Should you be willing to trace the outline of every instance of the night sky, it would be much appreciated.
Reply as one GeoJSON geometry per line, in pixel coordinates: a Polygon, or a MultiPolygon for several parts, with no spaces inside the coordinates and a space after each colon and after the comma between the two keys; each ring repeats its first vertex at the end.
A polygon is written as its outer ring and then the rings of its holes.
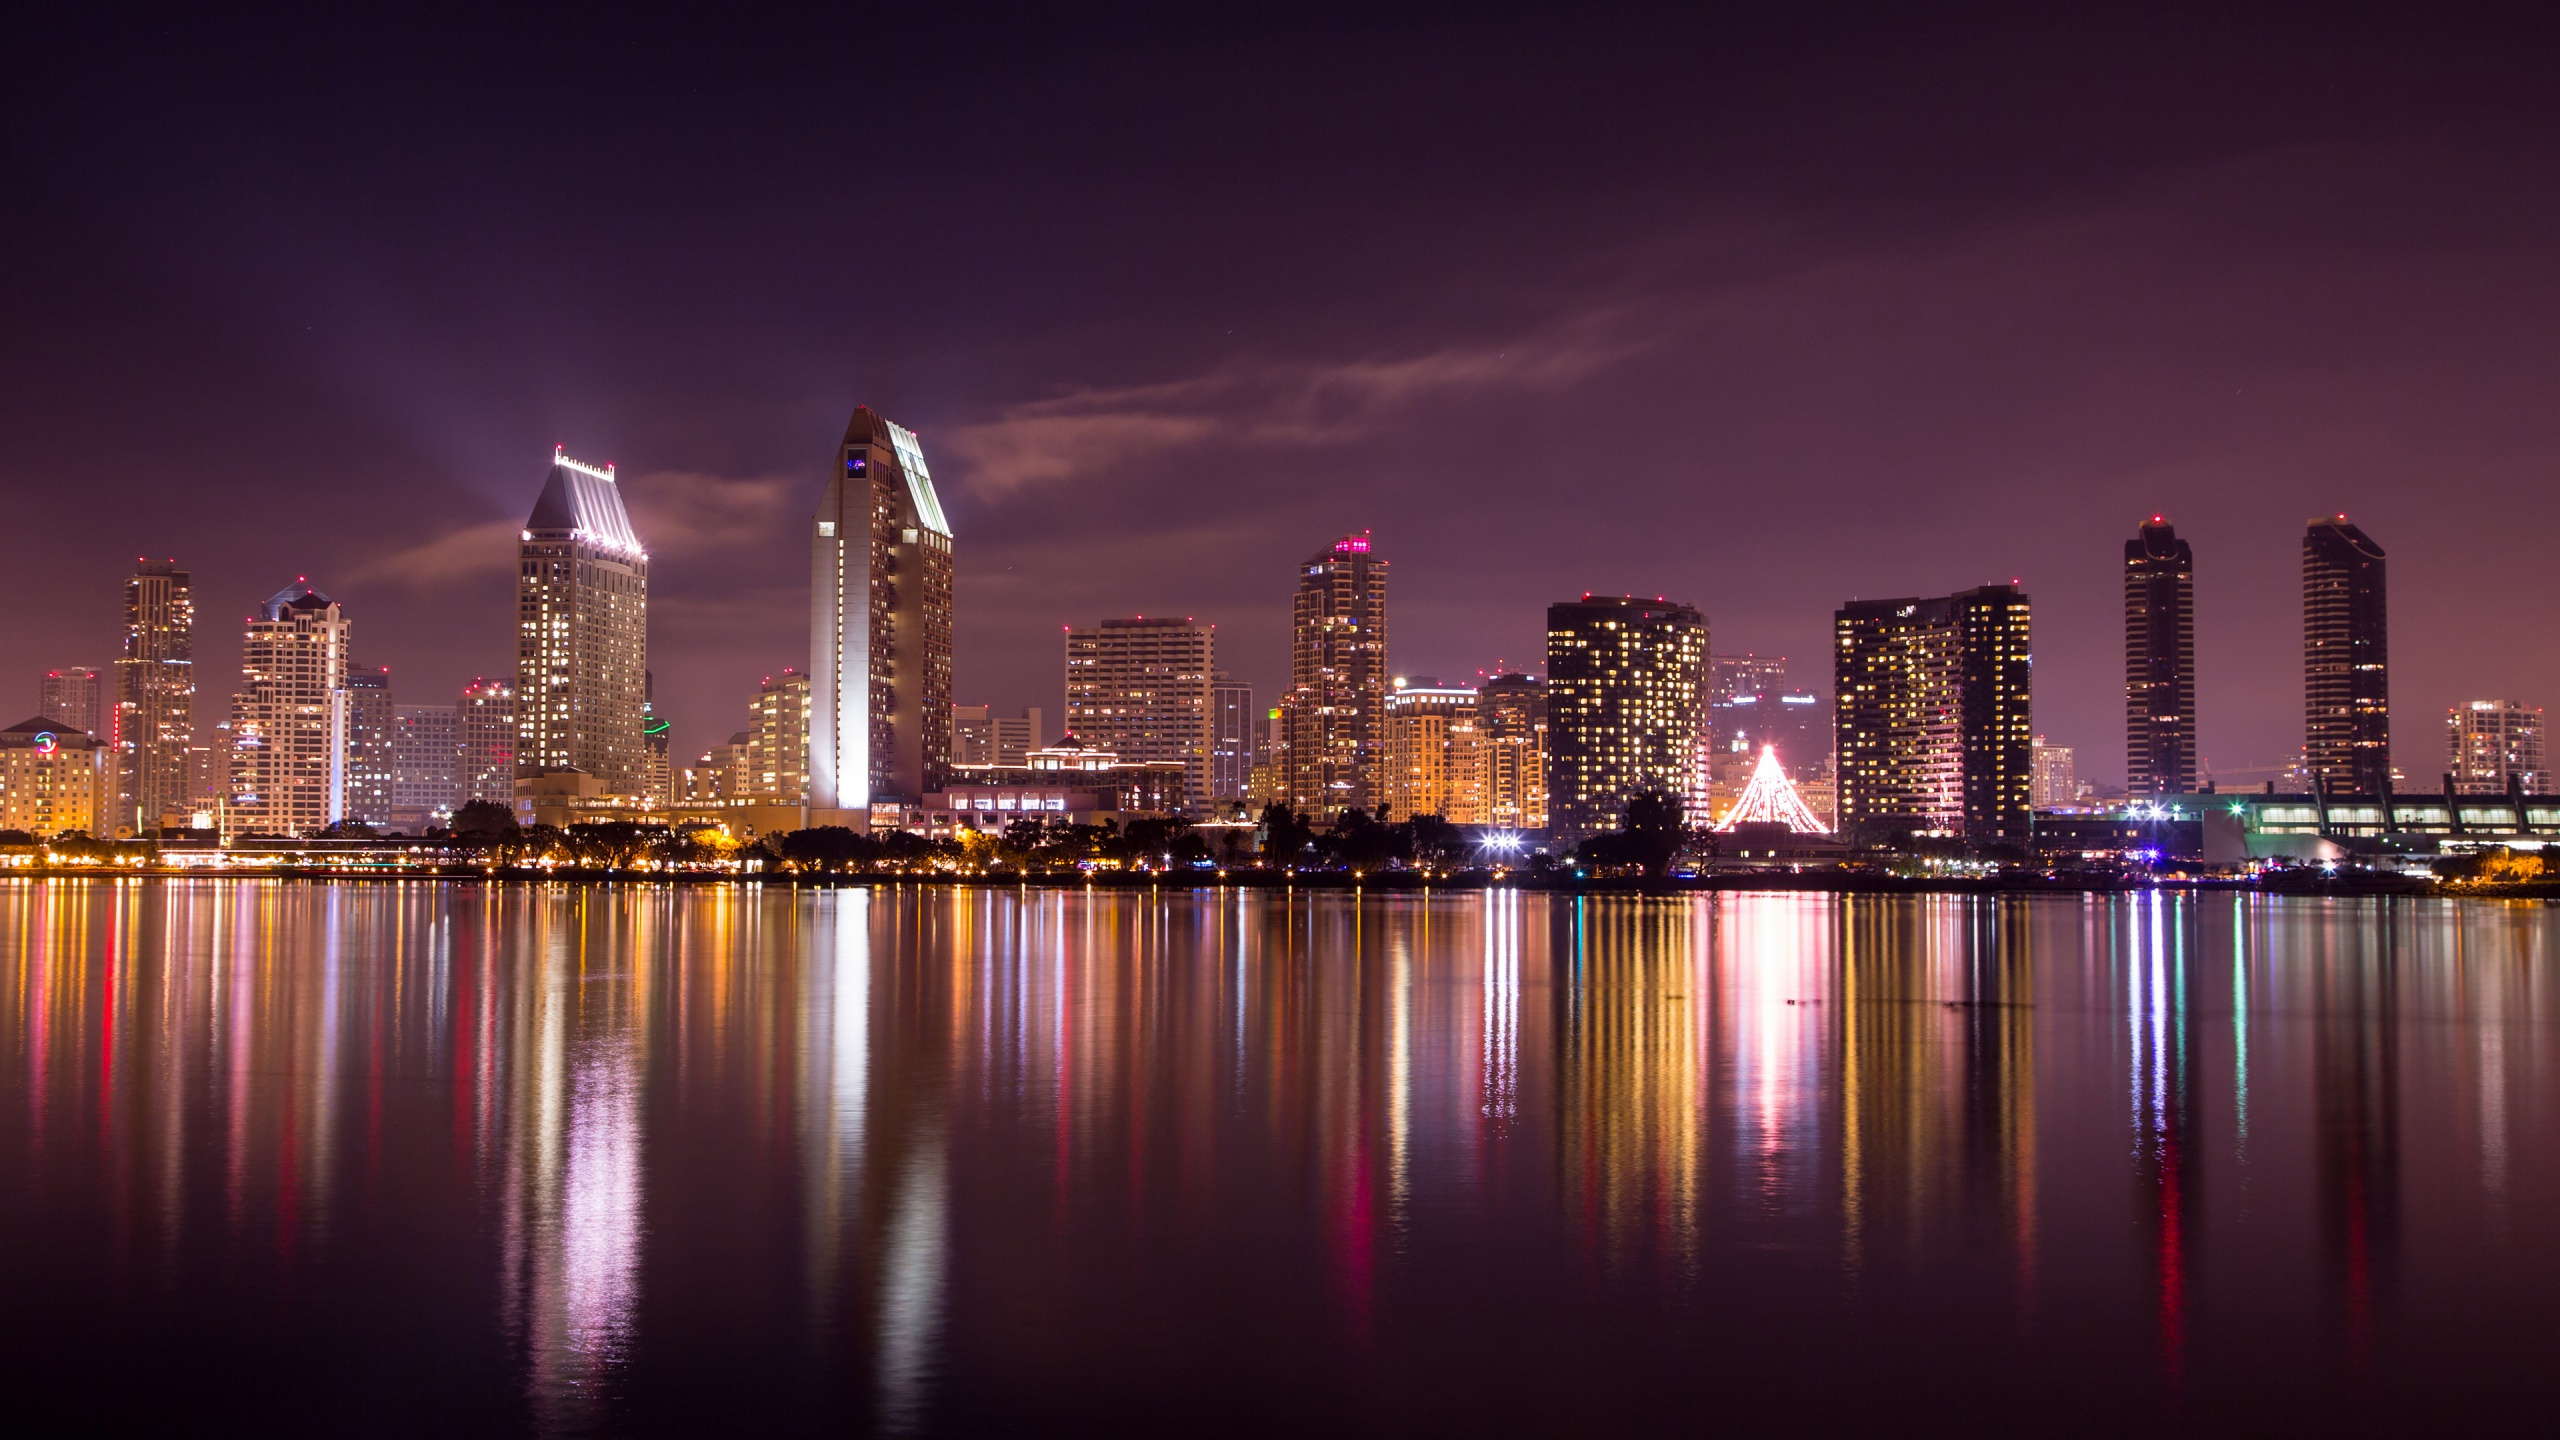
{"type": "Polygon", "coordinates": [[[2301,742],[2298,543],[2306,516],[2343,510],[2390,551],[2397,762],[2421,786],[2442,769],[2442,707],[2485,695],[2560,706],[2551,548],[2560,509],[2560,51],[2550,36],[2431,11],[2038,6],[2014,11],[1540,8],[1391,13],[1374,6],[1025,7],[785,17],[624,7],[595,13],[153,19],[63,6],[0,45],[7,304],[0,308],[0,550],[11,595],[0,669],[17,720],[45,666],[111,661],[132,557],[175,555],[197,577],[201,725],[223,718],[237,675],[237,617],[300,574],[349,606],[361,659],[390,665],[402,701],[444,701],[472,675],[511,673],[513,544],[555,444],[618,466],[652,559],[652,659],[681,760],[740,729],[757,679],[806,657],[806,520],[851,407],[866,402],[921,432],[958,535],[958,699],[1057,706],[1061,625],[1141,612],[1216,621],[1224,663],[1267,695],[1284,675],[1293,564],[1343,531],[1369,529],[1393,563],[1391,662],[1451,679],[1504,660],[1541,669],[1544,604],[1589,590],[1670,595],[1707,611],[1717,652],[1781,652],[1827,693],[1829,616],[1840,601],[2021,579],[2037,602],[2037,726],[2100,776],[2122,777],[2121,542],[2160,511],[2196,546],[2202,751],[2226,782],[2259,780],[2301,742]]]}

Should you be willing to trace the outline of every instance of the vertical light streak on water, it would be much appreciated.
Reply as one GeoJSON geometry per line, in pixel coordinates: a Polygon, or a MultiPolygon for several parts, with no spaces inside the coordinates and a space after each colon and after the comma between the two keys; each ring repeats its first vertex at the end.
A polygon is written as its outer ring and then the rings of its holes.
{"type": "Polygon", "coordinates": [[[1232,1102],[1235,1113],[1242,1114],[1246,1083],[1246,1029],[1248,978],[1248,949],[1251,943],[1251,933],[1246,922],[1249,891],[1240,888],[1229,898],[1235,930],[1231,947],[1233,956],[1232,1102]]]}
{"type": "Polygon", "coordinates": [[[577,1063],[571,1096],[560,1237],[564,1339],[589,1385],[624,1352],[636,1304],[643,1201],[638,1059],[633,1038],[626,1032],[588,1040],[577,1063]]]}
{"type": "Polygon", "coordinates": [[[947,1230],[947,1179],[941,1137],[930,1128],[910,1155],[893,1204],[885,1250],[885,1279],[877,1348],[880,1429],[891,1434],[919,1431],[933,1371],[933,1349],[940,1330],[945,1302],[947,1230]]]}
{"type": "Polygon", "coordinates": [[[2235,894],[2232,899],[2232,942],[2235,1120],[2235,1160],[2240,1168],[2240,1184],[2245,1193],[2248,1181],[2249,1112],[2250,974],[2248,943],[2248,903],[2245,897],[2235,894]]]}
{"type": "Polygon", "coordinates": [[[255,907],[243,906],[229,942],[229,994],[222,1004],[228,1031],[224,1032],[226,1129],[225,1152],[227,1219],[235,1234],[241,1224],[246,1197],[248,1135],[253,1067],[257,977],[264,960],[262,937],[276,932],[276,884],[268,882],[258,884],[255,907]]]}
{"type": "MultiPolygon", "coordinates": [[[[2507,969],[2484,966],[2487,983],[2470,985],[2462,999],[2480,1038],[2475,1050],[2479,1093],[2479,1178],[2492,1236],[2503,1239],[2508,1226],[2508,1113],[2505,1006],[2507,969]]],[[[2472,969],[2459,918],[2454,931],[2466,975],[2472,969]]]]}
{"type": "Polygon", "coordinates": [[[1483,1113],[1494,1122],[1490,1129],[1495,1136],[1504,1134],[1517,1109],[1518,1027],[1520,994],[1519,901],[1518,892],[1498,889],[1485,892],[1483,899],[1483,984],[1482,1063],[1483,1113]]]}
{"type": "Polygon", "coordinates": [[[804,1004],[804,1064],[808,1067],[807,1104],[803,1126],[807,1284],[811,1314],[824,1317],[839,1294],[838,1267],[844,1235],[858,1218],[866,1143],[870,978],[868,889],[831,889],[814,898],[823,950],[812,958],[804,1004]]]}
{"type": "Polygon", "coordinates": [[[1400,928],[1391,935],[1390,988],[1390,1044],[1388,1124],[1388,1202],[1390,1230],[1399,1251],[1404,1244],[1411,1121],[1410,1113],[1412,1074],[1412,957],[1408,934],[1400,928]]]}

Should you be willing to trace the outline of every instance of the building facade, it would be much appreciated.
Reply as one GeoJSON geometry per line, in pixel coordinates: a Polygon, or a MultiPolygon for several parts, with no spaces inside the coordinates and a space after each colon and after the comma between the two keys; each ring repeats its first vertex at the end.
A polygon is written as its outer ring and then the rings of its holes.
{"type": "Polygon", "coordinates": [[[779,675],[765,678],[752,705],[752,719],[748,733],[747,782],[751,793],[776,805],[806,804],[809,790],[807,762],[811,687],[808,676],[788,667],[779,675]]]}
{"type": "Polygon", "coordinates": [[[341,818],[347,724],[348,620],[340,605],[301,581],[269,598],[243,630],[242,687],[235,693],[231,715],[230,793],[225,833],[296,837],[310,835],[341,818]]]}
{"type": "Polygon", "coordinates": [[[18,831],[43,839],[72,833],[106,837],[112,828],[110,812],[114,797],[112,751],[104,741],[72,729],[55,717],[39,715],[0,732],[0,830],[18,831]]]}
{"type": "Polygon", "coordinates": [[[388,667],[349,664],[345,675],[338,781],[340,818],[380,828],[391,825],[397,725],[388,667]]]}
{"type": "Polygon", "coordinates": [[[951,764],[955,767],[975,767],[995,764],[995,744],[991,706],[955,704],[952,708],[951,764]]]}
{"type": "Polygon", "coordinates": [[[85,734],[97,736],[101,728],[102,678],[97,669],[85,666],[66,666],[47,671],[41,679],[38,715],[85,734]]]}
{"type": "Polygon", "coordinates": [[[2128,792],[2135,796],[2189,793],[2197,783],[2193,569],[2191,548],[2162,517],[2154,515],[2125,546],[2124,584],[2128,792]]]}
{"type": "Polygon", "coordinates": [[[2073,747],[2049,744],[2040,734],[2032,739],[2030,798],[2032,808],[2042,810],[2070,806],[2077,801],[2078,785],[2073,747]]]}
{"type": "Polygon", "coordinates": [[[1566,844],[1617,827],[1630,797],[1655,791],[1692,801],[1708,706],[1708,624],[1701,612],[1685,604],[1589,595],[1549,607],[1546,694],[1548,718],[1548,827],[1566,844]]]}
{"type": "Polygon", "coordinates": [[[1108,619],[1091,628],[1070,628],[1064,636],[1065,731],[1095,748],[1117,754],[1126,763],[1182,763],[1192,796],[1209,794],[1212,678],[1215,673],[1215,627],[1179,619],[1108,619]]]}
{"type": "Polygon", "coordinates": [[[557,452],[522,536],[518,575],[518,657],[515,687],[515,779],[574,769],[599,779],[606,795],[639,797],[647,790],[646,757],[648,557],[625,509],[611,466],[592,466],[557,452]]]}
{"type": "Polygon", "coordinates": [[[1246,797],[1257,756],[1256,735],[1259,725],[1250,684],[1219,675],[1213,679],[1210,692],[1210,755],[1208,797],[1215,801],[1240,801],[1246,797]]]}
{"type": "Polygon", "coordinates": [[[2032,792],[2030,601],[2015,585],[1985,586],[1941,598],[1852,602],[1835,613],[1835,785],[1840,828],[1877,827],[2021,844],[2027,838],[2032,792]]]}
{"type": "Polygon", "coordinates": [[[464,746],[458,705],[395,705],[389,826],[406,834],[417,834],[448,825],[461,800],[464,746]]]}
{"type": "Polygon", "coordinates": [[[1542,831],[1548,827],[1547,778],[1548,704],[1545,683],[1522,672],[1501,672],[1484,679],[1477,688],[1479,724],[1486,756],[1486,824],[1510,830],[1542,831]]]}
{"type": "Polygon", "coordinates": [[[514,686],[508,681],[480,677],[466,685],[457,704],[458,726],[462,747],[458,805],[478,801],[512,807],[516,769],[517,724],[514,686]]]}
{"type": "Polygon", "coordinates": [[[2462,793],[2504,793],[2514,787],[2525,793],[2542,793],[2549,779],[2545,766],[2543,709],[2503,700],[2480,700],[2450,707],[2447,717],[2448,733],[2447,774],[2455,788],[2462,793]]]}
{"type": "Polygon", "coordinates": [[[116,665],[116,703],[109,740],[118,777],[113,826],[136,834],[159,825],[163,816],[191,810],[187,797],[188,753],[194,741],[193,717],[196,683],[192,667],[193,606],[190,575],[171,562],[141,562],[126,586],[126,645],[116,665]]]}
{"type": "Polygon", "coordinates": [[[950,763],[954,605],[953,538],[915,434],[862,406],[852,416],[812,523],[812,593],[808,784],[812,821],[865,823],[874,800],[914,803],[941,787],[950,763]]]}
{"type": "Polygon", "coordinates": [[[2316,785],[2334,795],[2388,796],[2391,782],[2385,552],[2341,515],[2310,520],[2303,543],[2306,764],[2316,785]]]}
{"type": "Polygon", "coordinates": [[[1484,742],[1479,692],[1469,687],[1442,686],[1432,679],[1398,680],[1387,695],[1385,711],[1386,749],[1379,800],[1394,821],[1430,814],[1453,824],[1479,825],[1490,823],[1490,755],[1484,742]]]}
{"type": "Polygon", "coordinates": [[[1384,760],[1383,715],[1387,687],[1387,585],[1389,564],[1365,534],[1344,537],[1301,564],[1294,604],[1291,684],[1282,701],[1286,802],[1310,817],[1331,817],[1351,808],[1372,808],[1375,775],[1384,760]]]}

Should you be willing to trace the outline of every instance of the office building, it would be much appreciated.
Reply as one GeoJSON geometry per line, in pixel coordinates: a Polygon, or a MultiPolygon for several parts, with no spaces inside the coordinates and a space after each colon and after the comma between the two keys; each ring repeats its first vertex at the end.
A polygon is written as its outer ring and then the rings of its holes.
{"type": "Polygon", "coordinates": [[[1429,814],[1454,824],[1489,824],[1490,759],[1482,731],[1478,690],[1466,687],[1443,686],[1431,677],[1399,677],[1388,692],[1385,705],[1385,758],[1377,798],[1395,821],[1429,814]]]}
{"type": "Polygon", "coordinates": [[[1091,628],[1069,628],[1065,635],[1065,731],[1093,748],[1117,754],[1124,763],[1181,763],[1185,768],[1189,795],[1204,796],[1209,790],[1212,677],[1214,673],[1214,627],[1183,619],[1135,618],[1106,620],[1091,628]]]}
{"type": "Polygon", "coordinates": [[[671,758],[671,724],[656,713],[654,701],[654,671],[644,674],[644,699],[642,733],[644,776],[642,798],[646,807],[655,810],[663,809],[673,798],[673,768],[671,758]]]}
{"type": "Polygon", "coordinates": [[[1740,655],[1723,655],[1710,657],[1709,702],[1711,706],[1726,706],[1738,696],[1754,696],[1786,690],[1787,664],[1784,656],[1765,657],[1747,652],[1740,655]]]}
{"type": "Polygon", "coordinates": [[[448,825],[462,795],[463,741],[459,706],[408,704],[395,706],[389,826],[412,836],[448,825]]]}
{"type": "Polygon", "coordinates": [[[680,772],[678,787],[680,803],[745,802],[754,799],[754,736],[752,730],[735,732],[727,741],[703,753],[693,765],[680,772]]]}
{"type": "Polygon", "coordinates": [[[1383,713],[1387,682],[1387,585],[1389,564],[1365,534],[1344,537],[1301,564],[1294,606],[1291,684],[1282,701],[1286,802],[1309,817],[1327,818],[1374,804],[1372,779],[1384,759],[1383,713]]]}
{"type": "Polygon", "coordinates": [[[808,677],[796,669],[787,668],[779,675],[765,678],[751,707],[746,779],[750,793],[771,803],[788,806],[806,804],[808,792],[807,762],[811,687],[808,677]]]}
{"type": "Polygon", "coordinates": [[[2447,717],[2448,733],[2447,775],[2456,790],[2465,793],[2542,793],[2549,778],[2545,767],[2543,710],[2504,700],[2478,700],[2450,707],[2447,717]]]}
{"type": "Polygon", "coordinates": [[[0,830],[15,831],[44,840],[71,833],[106,837],[110,829],[109,810],[113,800],[113,755],[107,744],[86,733],[71,729],[52,716],[39,715],[0,732],[0,830]]]}
{"type": "Polygon", "coordinates": [[[66,666],[46,671],[41,680],[37,716],[57,721],[60,726],[94,736],[99,734],[101,725],[102,677],[97,669],[85,666],[66,666]]]}
{"type": "Polygon", "coordinates": [[[2070,806],[2076,803],[2079,788],[2073,747],[2049,744],[2043,736],[2037,735],[2031,741],[2031,760],[2030,803],[2032,808],[2042,810],[2070,806]]]}
{"type": "Polygon", "coordinates": [[[2125,546],[2124,581],[2128,792],[2135,797],[2192,793],[2197,783],[2192,549],[2161,516],[2154,515],[2125,546]]]}
{"type": "Polygon", "coordinates": [[[1545,683],[1522,672],[1501,672],[1484,679],[1477,688],[1479,726],[1486,757],[1485,824],[1509,830],[1544,830],[1548,824],[1547,783],[1548,709],[1545,683]]]}
{"type": "Polygon", "coordinates": [[[604,795],[640,797],[646,790],[645,720],[647,675],[648,557],[628,518],[612,465],[593,466],[556,451],[544,486],[522,533],[518,579],[515,776],[521,780],[571,770],[596,778],[604,795]]]}
{"type": "Polygon", "coordinates": [[[812,594],[808,784],[811,822],[867,824],[875,800],[911,806],[942,786],[950,761],[954,603],[953,538],[915,434],[863,407],[853,413],[812,523],[812,594]]]}
{"type": "Polygon", "coordinates": [[[2313,781],[2324,793],[2337,796],[2388,797],[2391,778],[2385,553],[2342,515],[2308,521],[2302,549],[2306,720],[2305,753],[2313,781]]]}
{"type": "Polygon", "coordinates": [[[246,624],[243,639],[242,684],[231,705],[231,788],[226,833],[294,837],[315,833],[341,818],[346,759],[349,622],[342,607],[301,580],[269,598],[246,624]]]}
{"type": "Polygon", "coordinates": [[[951,764],[955,767],[973,767],[988,766],[995,763],[995,743],[991,706],[955,704],[952,708],[951,764]]]}
{"type": "Polygon", "coordinates": [[[116,703],[108,739],[118,779],[112,827],[138,834],[159,826],[164,816],[190,811],[186,793],[196,685],[192,667],[193,606],[190,575],[169,562],[141,562],[127,584],[125,650],[116,663],[116,703]]]}
{"type": "Polygon", "coordinates": [[[345,675],[338,763],[339,818],[379,828],[391,825],[396,733],[395,712],[388,667],[349,664],[345,675]]]}
{"type": "Polygon", "coordinates": [[[1940,598],[1852,602],[1835,613],[1835,793],[1840,828],[1960,836],[1977,841],[2023,842],[2027,838],[2032,790],[2030,601],[2013,585],[1995,585],[1940,598]]]}
{"type": "Polygon", "coordinates": [[[1260,727],[1250,684],[1220,675],[1213,679],[1210,694],[1210,757],[1208,798],[1217,801],[1240,801],[1246,797],[1258,752],[1255,738],[1260,727]]]}
{"type": "Polygon", "coordinates": [[[1708,623],[1695,607],[1666,601],[1588,595],[1549,606],[1546,693],[1549,725],[1548,804],[1550,829],[1566,844],[1619,826],[1628,799],[1651,791],[1677,797],[1685,804],[1693,800],[1700,743],[1707,720],[1708,623]]]}
{"type": "Polygon", "coordinates": [[[514,686],[506,680],[478,677],[462,690],[457,708],[462,749],[459,803],[486,802],[512,808],[516,770],[517,725],[514,686]]]}

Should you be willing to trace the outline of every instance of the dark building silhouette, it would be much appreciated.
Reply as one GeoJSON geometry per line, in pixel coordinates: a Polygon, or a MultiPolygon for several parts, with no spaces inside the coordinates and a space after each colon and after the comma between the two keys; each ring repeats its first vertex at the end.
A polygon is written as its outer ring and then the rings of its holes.
{"type": "Polygon", "coordinates": [[[2303,543],[2303,586],[2306,726],[2305,759],[2309,772],[2322,791],[2333,795],[2388,796],[2391,776],[2385,566],[2384,551],[2342,516],[2310,520],[2303,543]]]}
{"type": "Polygon", "coordinates": [[[2032,774],[2030,600],[2013,584],[1981,587],[1938,599],[1904,598],[1850,603],[1835,615],[1835,761],[1841,827],[1931,832],[2024,843],[2028,836],[2032,774]]]}
{"type": "Polygon", "coordinates": [[[1669,602],[1587,595],[1578,601],[1552,604],[1548,612],[1548,811],[1551,830],[1568,842],[1617,827],[1629,797],[1655,790],[1689,802],[1697,799],[1699,744],[1708,718],[1708,621],[1695,607],[1669,602]]]}
{"type": "Polygon", "coordinates": [[[2153,516],[2125,546],[2124,573],[2128,791],[2135,796],[2192,793],[2197,780],[2192,549],[2161,516],[2153,516]]]}

